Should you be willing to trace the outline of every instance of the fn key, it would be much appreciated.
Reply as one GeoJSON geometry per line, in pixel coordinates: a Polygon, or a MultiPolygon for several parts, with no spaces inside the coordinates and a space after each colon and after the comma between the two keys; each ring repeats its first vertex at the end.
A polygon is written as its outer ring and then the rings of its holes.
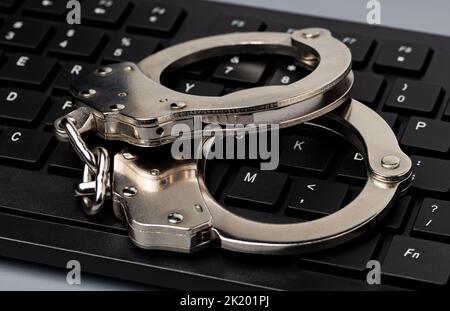
{"type": "Polygon", "coordinates": [[[226,199],[227,203],[241,207],[262,209],[264,211],[272,211],[274,208],[286,183],[288,178],[287,174],[270,171],[263,171],[248,167],[242,167],[239,171],[226,195],[226,199]]]}
{"type": "Polygon", "coordinates": [[[383,273],[386,277],[401,280],[410,280],[423,283],[438,285],[445,285],[449,279],[450,273],[450,245],[433,242],[402,236],[395,236],[392,241],[390,248],[385,258],[382,268],[383,273]]]}

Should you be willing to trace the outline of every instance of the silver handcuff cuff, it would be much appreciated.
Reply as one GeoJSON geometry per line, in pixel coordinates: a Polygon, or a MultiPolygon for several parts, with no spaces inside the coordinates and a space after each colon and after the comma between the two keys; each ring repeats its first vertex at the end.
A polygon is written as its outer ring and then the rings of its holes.
{"type": "MultiPolygon", "coordinates": [[[[411,173],[411,160],[400,148],[395,135],[382,118],[364,105],[349,97],[353,81],[350,52],[344,44],[332,37],[330,31],[320,28],[297,30],[294,34],[257,32],[228,34],[198,39],[174,46],[148,57],[137,64],[123,63],[102,67],[78,79],[72,84],[71,91],[78,109],[55,121],[55,133],[60,140],[69,141],[85,164],[82,183],[75,186],[76,195],[81,196],[83,208],[89,216],[100,212],[106,199],[112,198],[114,214],[127,225],[130,238],[136,246],[146,249],[158,249],[182,252],[193,252],[211,244],[227,249],[241,252],[267,254],[301,253],[333,246],[353,238],[372,225],[385,213],[395,197],[409,186],[411,173]],[[349,204],[331,215],[307,222],[280,224],[261,222],[245,218],[230,211],[215,200],[208,190],[205,180],[206,159],[192,160],[158,159],[143,151],[149,147],[157,153],[161,146],[172,142],[171,129],[177,124],[193,125],[193,117],[201,117],[204,124],[279,124],[280,128],[306,123],[337,133],[354,145],[367,162],[367,181],[360,194],[349,204]],[[306,77],[290,85],[257,87],[243,90],[220,97],[197,96],[177,92],[160,84],[163,73],[212,57],[242,53],[273,54],[295,57],[297,63],[313,71],[306,77]],[[81,137],[87,132],[94,132],[104,140],[125,142],[139,151],[123,150],[115,155],[112,166],[106,148],[98,147],[90,151],[81,137]]],[[[210,148],[213,138],[206,138],[202,148],[210,148]]]]}

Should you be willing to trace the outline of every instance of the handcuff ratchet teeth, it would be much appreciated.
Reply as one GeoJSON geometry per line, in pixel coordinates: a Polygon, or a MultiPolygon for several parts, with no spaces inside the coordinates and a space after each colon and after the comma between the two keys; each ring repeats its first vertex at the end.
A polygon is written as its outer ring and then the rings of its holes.
{"type": "MultiPolygon", "coordinates": [[[[113,199],[114,214],[126,223],[133,244],[145,249],[158,249],[182,252],[192,252],[214,243],[223,248],[242,252],[272,254],[300,253],[330,247],[351,239],[384,215],[397,195],[409,186],[411,174],[411,159],[400,149],[395,135],[382,118],[364,105],[348,97],[353,81],[350,50],[326,29],[309,28],[296,31],[292,34],[266,32],[236,33],[198,39],[179,44],[152,55],[138,63],[122,63],[99,68],[73,82],[71,91],[78,109],[55,121],[55,133],[60,140],[69,141],[85,164],[82,183],[75,187],[76,194],[82,197],[82,204],[87,214],[92,215],[99,213],[107,196],[113,199]],[[367,161],[368,179],[360,194],[349,204],[331,215],[308,222],[281,224],[258,222],[233,213],[217,202],[210,193],[205,181],[205,172],[208,160],[175,160],[161,150],[161,146],[175,141],[170,131],[176,124],[187,124],[193,129],[194,117],[200,117],[203,123],[224,124],[278,124],[281,128],[306,123],[337,133],[352,143],[367,161]],[[310,69],[311,73],[299,81],[289,85],[256,87],[219,97],[197,96],[177,92],[161,84],[162,76],[166,73],[205,59],[219,56],[244,53],[281,55],[294,57],[297,64],[310,69]],[[90,151],[82,139],[82,134],[92,131],[105,140],[120,141],[135,146],[114,155],[113,173],[109,174],[110,167],[108,151],[100,147],[90,151]]],[[[206,138],[202,148],[210,148],[214,138],[206,138]]]]}

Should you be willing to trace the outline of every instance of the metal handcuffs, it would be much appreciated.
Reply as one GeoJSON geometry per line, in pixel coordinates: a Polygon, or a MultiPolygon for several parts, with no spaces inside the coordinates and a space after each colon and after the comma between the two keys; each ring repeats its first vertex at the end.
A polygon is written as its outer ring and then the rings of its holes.
{"type": "MultiPolygon", "coordinates": [[[[383,215],[396,195],[409,186],[411,172],[411,160],[400,149],[395,135],[381,117],[361,103],[348,97],[353,81],[350,52],[344,44],[332,37],[328,29],[310,28],[296,31],[292,34],[259,32],[227,34],[194,40],[171,47],[144,59],[139,64],[122,63],[100,68],[75,81],[70,88],[78,109],[55,121],[55,134],[62,140],[69,140],[85,164],[82,183],[75,187],[76,193],[82,197],[84,210],[91,215],[99,212],[109,192],[115,215],[127,224],[131,241],[141,248],[193,252],[215,241],[220,247],[241,252],[275,254],[298,253],[332,246],[352,238],[383,215]],[[117,140],[139,147],[155,147],[170,143],[175,139],[170,135],[172,126],[181,123],[192,125],[194,116],[200,116],[204,123],[277,124],[284,127],[306,122],[335,132],[349,140],[367,160],[368,179],[361,193],[349,204],[334,214],[310,222],[282,224],[263,223],[236,215],[219,204],[209,192],[205,182],[206,160],[188,160],[158,159],[145,152],[124,150],[115,155],[113,173],[109,174],[109,158],[107,150],[100,147],[91,152],[86,146],[81,135],[93,131],[105,140],[117,140]],[[244,53],[273,54],[295,57],[297,62],[313,70],[309,75],[297,82],[284,86],[270,86],[247,89],[220,97],[197,96],[180,93],[161,85],[162,74],[204,59],[223,55],[244,53]]],[[[151,149],[157,155],[161,147],[151,149]]]]}

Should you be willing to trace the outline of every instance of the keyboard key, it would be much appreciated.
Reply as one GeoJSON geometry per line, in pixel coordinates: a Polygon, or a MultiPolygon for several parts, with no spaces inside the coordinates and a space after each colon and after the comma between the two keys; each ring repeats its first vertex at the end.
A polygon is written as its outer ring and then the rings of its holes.
{"type": "Polygon", "coordinates": [[[70,85],[72,82],[74,80],[82,74],[86,73],[92,70],[94,70],[95,66],[89,64],[78,62],[71,62],[64,65],[64,66],[58,75],[53,84],[54,88],[60,91],[68,92],[70,89],[70,85]]]}
{"type": "Polygon", "coordinates": [[[286,213],[291,216],[298,217],[310,217],[325,216],[334,213],[342,207],[349,191],[349,186],[347,185],[326,181],[309,178],[300,178],[299,180],[295,180],[290,191],[286,213]]]}
{"type": "Polygon", "coordinates": [[[420,211],[414,223],[413,232],[419,236],[428,237],[432,237],[442,239],[448,242],[450,235],[450,201],[437,200],[428,198],[423,201],[421,206],[420,211]]]}
{"type": "Polygon", "coordinates": [[[341,271],[356,273],[358,276],[362,276],[367,268],[367,263],[372,260],[377,246],[380,240],[380,235],[378,234],[368,236],[364,236],[346,244],[342,247],[332,249],[312,255],[309,255],[302,259],[300,263],[301,267],[310,268],[321,268],[325,271],[335,273],[341,271]]]}
{"type": "Polygon", "coordinates": [[[61,98],[55,99],[53,104],[50,110],[45,119],[45,126],[49,129],[53,129],[53,125],[55,120],[69,113],[75,109],[75,107],[71,99],[67,97],[63,97],[61,98]]]}
{"type": "Polygon", "coordinates": [[[236,205],[240,207],[251,208],[257,208],[266,211],[273,211],[287,181],[289,175],[272,171],[263,171],[248,167],[241,167],[234,179],[230,188],[226,194],[226,198],[227,204],[236,205]]]}
{"type": "Polygon", "coordinates": [[[288,85],[292,83],[296,82],[308,75],[309,73],[308,71],[294,64],[290,63],[280,63],[276,65],[276,71],[275,72],[266,85],[288,85]]]}
{"type": "Polygon", "coordinates": [[[127,35],[123,35],[118,37],[113,41],[109,44],[104,55],[104,60],[108,62],[124,62],[126,61],[137,62],[154,53],[159,45],[159,40],[142,36],[127,35]]]}
{"type": "Polygon", "coordinates": [[[364,72],[355,72],[355,79],[353,87],[351,93],[352,97],[364,103],[373,108],[378,104],[378,100],[380,97],[385,85],[385,80],[383,76],[364,72]]]}
{"type": "Polygon", "coordinates": [[[0,137],[0,161],[7,163],[17,163],[25,166],[36,167],[39,163],[44,153],[48,147],[53,136],[52,134],[33,130],[14,128],[8,128],[0,137]]]}
{"type": "Polygon", "coordinates": [[[55,54],[61,57],[70,57],[71,61],[75,57],[83,59],[88,59],[92,58],[103,42],[105,37],[104,33],[100,31],[82,28],[64,28],[60,30],[50,44],[49,51],[51,54],[55,54]]]}
{"type": "Polygon", "coordinates": [[[283,166],[321,175],[326,172],[333,157],[336,148],[336,144],[334,141],[324,138],[317,138],[298,136],[290,136],[286,138],[282,138],[282,144],[281,148],[280,163],[283,166]]]}
{"type": "Polygon", "coordinates": [[[229,168],[229,165],[225,163],[220,162],[216,162],[210,164],[206,172],[206,177],[205,179],[208,186],[208,190],[213,196],[216,195],[225,178],[226,175],[229,168]]]}
{"type": "Polygon", "coordinates": [[[399,230],[402,226],[406,219],[406,214],[410,205],[411,201],[411,195],[404,195],[406,196],[401,196],[395,200],[394,204],[391,208],[388,215],[383,219],[382,224],[384,228],[391,231],[395,231],[399,230]]]}
{"type": "Polygon", "coordinates": [[[29,123],[34,123],[42,111],[47,101],[47,95],[43,93],[26,90],[6,88],[8,89],[0,89],[0,119],[4,121],[29,123]]]}
{"type": "Polygon", "coordinates": [[[391,245],[382,265],[382,274],[388,278],[406,281],[407,280],[414,281],[422,283],[438,285],[445,285],[449,279],[450,273],[450,245],[422,240],[405,236],[395,236],[392,241],[391,245]]]}
{"type": "Polygon", "coordinates": [[[41,17],[48,17],[59,18],[61,19],[66,17],[66,7],[67,3],[66,1],[48,0],[27,0],[23,6],[23,10],[25,14],[41,17]]]}
{"type": "Polygon", "coordinates": [[[105,25],[110,26],[118,25],[122,18],[126,12],[130,5],[130,2],[126,0],[90,0],[82,4],[82,24],[85,20],[89,24],[97,26],[105,25]]]}
{"type": "Polygon", "coordinates": [[[256,18],[248,17],[242,17],[230,15],[222,15],[217,18],[212,27],[210,34],[216,34],[237,32],[241,32],[258,31],[263,29],[264,25],[262,20],[256,18]]]}
{"type": "Polygon", "coordinates": [[[51,28],[49,23],[44,22],[40,22],[31,20],[23,19],[17,19],[11,20],[5,25],[0,33],[0,44],[4,46],[8,46],[25,49],[35,49],[39,48],[44,39],[46,38],[51,28]]]}
{"type": "Polygon", "coordinates": [[[418,113],[431,114],[436,108],[442,94],[442,87],[438,85],[428,84],[421,82],[415,82],[415,81],[399,79],[395,83],[386,103],[386,107],[394,109],[397,109],[409,112],[418,113]]]}
{"type": "MultiPolygon", "coordinates": [[[[114,213],[101,213],[96,217],[90,217],[85,214],[80,206],[80,199],[73,197],[73,184],[80,181],[80,175],[75,179],[68,178],[64,176],[46,174],[45,172],[39,173],[33,171],[21,170],[19,174],[17,169],[5,166],[0,166],[0,182],[2,185],[2,194],[0,197],[0,205],[3,211],[7,210],[22,214],[21,219],[30,221],[33,217],[47,220],[43,223],[44,227],[52,226],[58,223],[62,226],[68,228],[72,233],[76,229],[87,228],[94,233],[99,234],[106,231],[118,233],[126,236],[127,230],[119,220],[115,219],[114,213]]],[[[39,229],[29,231],[29,234],[35,236],[43,236],[43,232],[39,229]]],[[[53,230],[49,228],[52,233],[48,235],[57,239],[61,238],[66,239],[63,235],[56,234],[53,230]]],[[[30,228],[24,224],[24,232],[30,228]]]]}
{"type": "Polygon", "coordinates": [[[50,76],[57,63],[56,59],[47,57],[17,54],[9,56],[5,64],[0,71],[0,80],[16,83],[26,84],[37,87],[42,86],[50,76]]]}
{"type": "Polygon", "coordinates": [[[375,46],[375,40],[369,37],[351,34],[335,33],[334,36],[339,39],[348,46],[351,51],[353,63],[353,68],[360,68],[364,67],[367,63],[370,54],[375,46]]]}
{"type": "Polygon", "coordinates": [[[392,70],[400,73],[415,74],[419,74],[423,72],[428,60],[431,55],[431,50],[428,46],[412,43],[397,41],[385,41],[382,46],[376,60],[376,66],[390,71],[392,70]]]}
{"type": "Polygon", "coordinates": [[[210,96],[218,96],[222,95],[224,89],[223,85],[213,83],[196,81],[195,80],[181,79],[176,85],[175,90],[179,92],[193,95],[210,96]]]}
{"type": "Polygon", "coordinates": [[[266,69],[267,65],[265,62],[261,61],[257,58],[250,58],[238,56],[234,56],[221,62],[216,69],[213,75],[214,78],[224,80],[243,83],[250,84],[254,84],[258,83],[261,79],[263,74],[266,69]]]}
{"type": "Polygon", "coordinates": [[[450,123],[430,119],[415,117],[411,117],[401,139],[401,144],[405,147],[425,152],[430,151],[438,153],[447,153],[450,148],[450,136],[445,134],[450,132],[450,123]]]}
{"type": "Polygon", "coordinates": [[[388,112],[380,112],[379,114],[386,122],[392,129],[394,129],[397,123],[398,119],[398,115],[394,113],[388,112]]]}
{"type": "Polygon", "coordinates": [[[170,35],[174,33],[180,24],[185,14],[184,10],[181,7],[163,4],[148,3],[140,2],[135,7],[132,15],[129,20],[129,30],[141,33],[163,35],[170,35]]]}
{"type": "Polygon", "coordinates": [[[447,193],[450,191],[450,178],[448,178],[450,175],[450,161],[426,157],[416,156],[412,156],[411,158],[413,166],[413,176],[412,187],[418,190],[421,190],[429,192],[432,194],[447,193]]]}
{"type": "Polygon", "coordinates": [[[359,184],[364,182],[367,178],[366,163],[365,165],[364,157],[358,152],[353,151],[349,149],[341,160],[337,173],[337,176],[344,181],[351,181],[359,184]]]}
{"type": "Polygon", "coordinates": [[[78,156],[74,151],[70,144],[66,143],[58,143],[56,148],[49,161],[49,171],[52,173],[56,173],[70,177],[80,177],[82,173],[83,166],[82,162],[78,156]]]}

